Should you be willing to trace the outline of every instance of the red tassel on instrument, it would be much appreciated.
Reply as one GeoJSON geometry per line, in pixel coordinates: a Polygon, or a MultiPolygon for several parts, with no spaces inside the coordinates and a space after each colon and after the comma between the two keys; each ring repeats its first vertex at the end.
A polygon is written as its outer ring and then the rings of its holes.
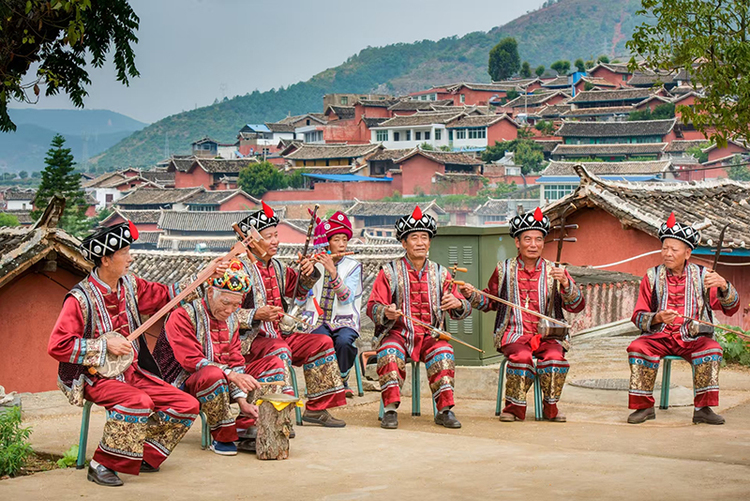
{"type": "Polygon", "coordinates": [[[324,311],[320,306],[316,298],[313,297],[313,302],[318,315],[323,315],[324,311]]]}

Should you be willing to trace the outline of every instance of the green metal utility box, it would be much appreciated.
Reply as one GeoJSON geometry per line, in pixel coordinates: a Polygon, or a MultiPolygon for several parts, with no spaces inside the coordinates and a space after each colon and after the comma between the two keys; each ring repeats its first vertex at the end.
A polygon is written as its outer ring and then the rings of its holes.
{"type": "MultiPolygon", "coordinates": [[[[468,273],[457,273],[456,279],[468,282],[481,290],[485,287],[498,262],[515,256],[517,252],[514,241],[510,236],[508,226],[490,226],[480,227],[458,226],[439,227],[437,236],[432,241],[429,259],[447,267],[455,264],[468,269],[468,273]]],[[[484,313],[479,311],[473,311],[470,317],[459,321],[447,319],[447,330],[456,337],[485,351],[481,353],[454,343],[456,365],[487,365],[499,362],[501,356],[494,347],[493,330],[496,316],[495,312],[484,313]]]]}

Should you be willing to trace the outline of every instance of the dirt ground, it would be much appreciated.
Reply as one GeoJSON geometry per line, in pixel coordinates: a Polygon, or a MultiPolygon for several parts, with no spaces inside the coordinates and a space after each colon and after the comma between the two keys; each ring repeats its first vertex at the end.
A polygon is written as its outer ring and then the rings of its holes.
{"type": "MultiPolygon", "coordinates": [[[[722,405],[718,410],[728,419],[725,426],[691,425],[692,406],[676,407],[657,412],[657,419],[641,425],[627,425],[626,392],[604,392],[566,386],[561,406],[569,423],[534,422],[531,405],[528,422],[500,423],[494,416],[494,400],[458,398],[455,412],[464,425],[461,430],[447,430],[433,425],[430,402],[423,391],[422,417],[409,416],[410,399],[405,397],[399,416],[399,430],[380,430],[377,418],[377,393],[368,393],[333,414],[348,421],[345,429],[326,429],[310,426],[297,427],[297,437],[291,443],[291,458],[285,461],[263,462],[248,454],[225,458],[200,449],[200,427],[194,427],[158,473],[138,476],[122,475],[126,486],[108,489],[86,481],[85,470],[58,470],[0,482],[0,499],[83,499],[106,496],[110,499],[278,499],[353,500],[395,497],[402,499],[572,499],[750,499],[750,371],[731,368],[722,371],[722,405]]],[[[37,450],[60,454],[77,442],[81,415],[52,394],[28,399],[26,423],[33,426],[32,444],[37,450]]],[[[586,346],[570,355],[573,363],[570,378],[628,377],[619,341],[586,346]]],[[[92,414],[88,453],[92,454],[104,423],[104,414],[100,408],[92,414]]],[[[680,385],[690,385],[688,364],[674,363],[673,380],[680,385]]]]}

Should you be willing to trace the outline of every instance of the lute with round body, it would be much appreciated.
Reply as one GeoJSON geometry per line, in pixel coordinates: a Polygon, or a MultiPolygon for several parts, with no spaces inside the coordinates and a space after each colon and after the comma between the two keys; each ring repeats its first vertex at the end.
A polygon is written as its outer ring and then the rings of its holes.
{"type": "MultiPolygon", "coordinates": [[[[100,336],[108,340],[118,338],[124,339],[131,343],[137,339],[163,317],[179,304],[213,275],[217,267],[223,262],[246,253],[247,247],[257,244],[262,238],[256,229],[252,228],[250,234],[235,244],[227,254],[215,259],[197,276],[195,280],[138,328],[126,337],[115,331],[106,332],[100,336]]],[[[135,354],[133,349],[126,355],[114,355],[107,351],[105,362],[101,366],[89,367],[88,372],[93,375],[97,374],[102,377],[109,378],[115,378],[124,372],[133,362],[135,354]]]]}

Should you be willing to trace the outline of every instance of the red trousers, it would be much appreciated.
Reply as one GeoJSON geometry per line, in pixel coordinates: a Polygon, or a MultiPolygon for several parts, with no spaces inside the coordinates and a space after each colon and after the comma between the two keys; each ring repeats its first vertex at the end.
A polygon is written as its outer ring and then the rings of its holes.
{"type": "Polygon", "coordinates": [[[125,382],[112,379],[98,379],[93,386],[84,387],[84,395],[86,399],[106,408],[107,418],[102,439],[94,455],[94,460],[106,467],[121,473],[138,475],[142,460],[154,467],[159,467],[186,433],[198,414],[199,405],[195,398],[155,377],[144,374],[132,366],[124,374],[125,382]]]}
{"type": "MultiPolygon", "coordinates": [[[[446,407],[451,408],[454,404],[454,388],[455,362],[453,348],[447,341],[437,340],[430,335],[416,334],[414,342],[414,350],[411,355],[415,360],[424,362],[432,395],[438,410],[442,410],[446,407]]],[[[403,384],[406,374],[405,368],[406,358],[406,341],[400,333],[390,332],[382,339],[377,354],[377,371],[381,388],[381,396],[384,406],[394,403],[400,404],[400,389],[403,384]]]]}
{"type": "Polygon", "coordinates": [[[526,397],[528,390],[533,382],[535,374],[539,376],[543,397],[543,415],[551,420],[558,415],[557,403],[560,397],[569,368],[569,363],[565,360],[563,347],[556,341],[551,339],[542,340],[537,350],[532,352],[531,341],[533,335],[524,335],[516,342],[505,345],[500,349],[508,360],[506,368],[506,386],[505,395],[506,405],[502,412],[513,414],[521,419],[525,419],[526,407],[526,397]],[[537,359],[536,370],[533,363],[533,358],[537,359]]]}
{"type": "Polygon", "coordinates": [[[680,356],[690,363],[693,369],[694,393],[694,407],[718,406],[719,400],[719,372],[723,351],[718,342],[708,337],[699,337],[694,341],[682,341],[680,334],[659,333],[651,335],[644,335],[637,338],[628,346],[628,356],[631,369],[629,409],[642,409],[654,407],[653,391],[660,359],[667,355],[680,356]]]}
{"type": "MultiPolygon", "coordinates": [[[[306,386],[307,399],[306,408],[311,411],[319,411],[345,405],[346,399],[343,382],[340,375],[332,338],[324,334],[302,333],[294,333],[283,338],[258,337],[252,341],[250,352],[245,357],[246,361],[252,361],[271,356],[279,358],[288,364],[303,367],[306,386]]],[[[287,384],[284,388],[284,393],[293,394],[290,377],[286,377],[287,384]]]]}
{"type": "MultiPolygon", "coordinates": [[[[216,366],[209,365],[202,368],[190,376],[185,382],[184,390],[197,398],[200,403],[201,409],[206,416],[213,439],[220,442],[229,442],[238,440],[238,433],[242,434],[250,427],[255,425],[255,418],[241,413],[235,420],[230,407],[231,400],[230,387],[223,370],[216,366]]],[[[254,361],[246,365],[244,372],[261,381],[283,380],[285,372],[285,366],[282,360],[274,356],[269,356],[254,361]]]]}

